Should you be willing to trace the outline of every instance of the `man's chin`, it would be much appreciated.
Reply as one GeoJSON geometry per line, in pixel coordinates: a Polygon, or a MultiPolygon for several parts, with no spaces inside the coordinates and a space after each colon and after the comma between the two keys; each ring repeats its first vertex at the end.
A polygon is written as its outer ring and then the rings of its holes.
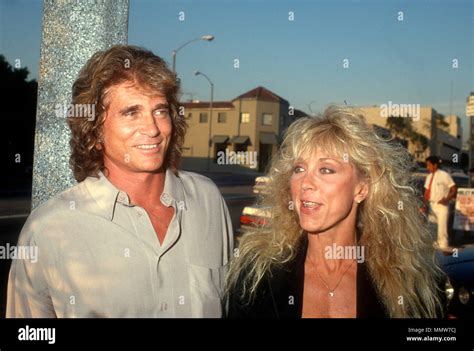
{"type": "Polygon", "coordinates": [[[164,163],[162,162],[159,162],[155,163],[141,164],[134,167],[135,172],[140,173],[160,173],[165,171],[166,167],[164,163]]]}
{"type": "Polygon", "coordinates": [[[146,173],[153,173],[153,174],[157,173],[161,173],[165,171],[166,171],[166,167],[162,164],[158,166],[149,167],[145,167],[141,168],[141,172],[146,173]]]}

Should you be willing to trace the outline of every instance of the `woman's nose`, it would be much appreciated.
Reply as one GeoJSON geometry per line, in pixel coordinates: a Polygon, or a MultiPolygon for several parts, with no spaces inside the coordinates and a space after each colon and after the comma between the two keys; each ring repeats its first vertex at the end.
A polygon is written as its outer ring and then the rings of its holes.
{"type": "Polygon", "coordinates": [[[317,186],[315,178],[312,172],[307,172],[304,176],[303,181],[302,179],[301,187],[303,191],[310,190],[315,190],[317,186]]]}

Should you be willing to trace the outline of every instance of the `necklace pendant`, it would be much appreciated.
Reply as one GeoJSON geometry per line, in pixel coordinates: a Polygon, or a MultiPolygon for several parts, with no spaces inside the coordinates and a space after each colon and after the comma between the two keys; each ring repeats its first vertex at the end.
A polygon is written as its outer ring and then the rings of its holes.
{"type": "Polygon", "coordinates": [[[330,291],[329,294],[330,297],[333,297],[334,296],[334,292],[332,291],[330,291]]]}

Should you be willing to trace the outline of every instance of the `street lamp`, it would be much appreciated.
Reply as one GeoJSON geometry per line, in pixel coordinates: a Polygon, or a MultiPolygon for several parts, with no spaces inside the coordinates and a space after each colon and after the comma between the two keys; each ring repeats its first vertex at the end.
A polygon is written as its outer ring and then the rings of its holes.
{"type": "Polygon", "coordinates": [[[172,51],[172,65],[173,73],[175,73],[176,63],[176,56],[177,52],[185,46],[192,42],[201,40],[210,41],[214,40],[214,36],[210,35],[204,35],[202,36],[188,41],[179,47],[175,50],[172,51]]]}
{"type": "Polygon", "coordinates": [[[317,114],[313,112],[311,107],[313,103],[317,102],[314,100],[312,101],[308,104],[308,106],[309,112],[313,115],[317,114]]]}
{"type": "Polygon", "coordinates": [[[211,87],[210,100],[210,119],[209,123],[208,142],[208,155],[207,166],[207,170],[210,171],[210,153],[212,144],[211,135],[212,121],[213,101],[213,97],[214,85],[207,75],[201,72],[195,70],[194,75],[197,75],[195,76],[202,75],[208,81],[211,87]]]}

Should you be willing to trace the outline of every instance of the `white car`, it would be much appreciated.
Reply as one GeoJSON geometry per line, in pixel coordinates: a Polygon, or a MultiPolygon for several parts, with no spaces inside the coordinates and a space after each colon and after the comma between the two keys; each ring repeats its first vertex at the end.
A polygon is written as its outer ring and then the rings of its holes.
{"type": "MultiPolygon", "coordinates": [[[[240,233],[243,233],[249,229],[264,225],[266,224],[270,215],[269,211],[264,208],[258,204],[254,204],[249,206],[244,207],[242,213],[240,217],[240,233]]],[[[265,176],[260,176],[255,179],[255,184],[253,187],[253,192],[256,194],[264,194],[267,190],[267,185],[269,181],[269,178],[265,176]]]]}

